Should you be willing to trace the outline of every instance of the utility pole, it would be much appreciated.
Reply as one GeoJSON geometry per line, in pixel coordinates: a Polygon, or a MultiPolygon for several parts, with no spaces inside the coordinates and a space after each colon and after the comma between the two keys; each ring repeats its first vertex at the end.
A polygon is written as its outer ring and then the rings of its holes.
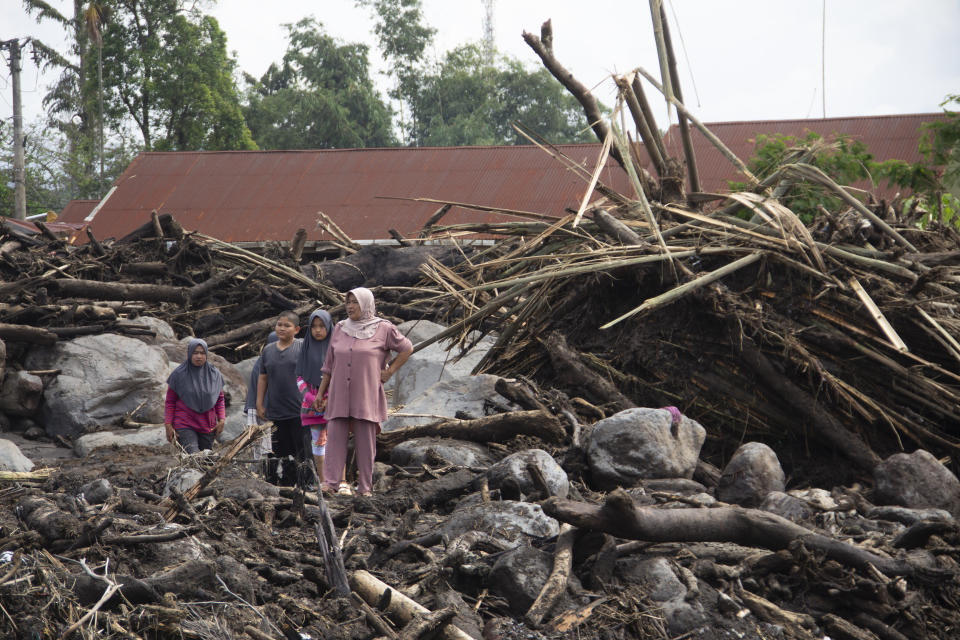
{"type": "Polygon", "coordinates": [[[15,38],[0,43],[0,48],[7,48],[10,53],[10,60],[9,64],[12,78],[13,100],[13,121],[14,167],[13,171],[14,191],[14,204],[13,219],[26,220],[25,169],[25,164],[23,142],[23,129],[20,79],[21,63],[21,46],[19,40],[15,38]]]}

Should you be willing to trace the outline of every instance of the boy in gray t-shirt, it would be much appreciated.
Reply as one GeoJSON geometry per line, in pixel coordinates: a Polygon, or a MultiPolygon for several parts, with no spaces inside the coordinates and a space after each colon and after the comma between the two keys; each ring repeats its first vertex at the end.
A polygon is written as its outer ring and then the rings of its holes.
{"type": "Polygon", "coordinates": [[[299,356],[302,340],[295,337],[299,329],[299,317],[291,311],[283,311],[276,320],[275,331],[278,338],[277,342],[264,347],[261,356],[261,367],[257,388],[257,411],[260,418],[272,421],[276,427],[272,437],[274,456],[283,459],[278,485],[293,486],[296,482],[296,468],[300,461],[308,460],[309,449],[300,420],[300,396],[296,380],[296,367],[299,356]]]}

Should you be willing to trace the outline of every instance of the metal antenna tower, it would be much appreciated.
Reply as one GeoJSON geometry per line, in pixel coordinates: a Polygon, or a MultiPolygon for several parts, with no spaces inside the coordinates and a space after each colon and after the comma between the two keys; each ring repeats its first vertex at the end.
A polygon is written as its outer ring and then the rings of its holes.
{"type": "Polygon", "coordinates": [[[493,64],[494,60],[495,50],[494,19],[494,6],[495,0],[482,0],[484,7],[483,32],[483,43],[484,57],[487,64],[493,64]]]}

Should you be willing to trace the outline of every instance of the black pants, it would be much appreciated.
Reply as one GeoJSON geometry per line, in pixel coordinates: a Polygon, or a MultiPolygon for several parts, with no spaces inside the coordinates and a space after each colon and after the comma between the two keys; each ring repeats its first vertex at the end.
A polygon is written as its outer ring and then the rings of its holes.
{"type": "Polygon", "coordinates": [[[175,429],[176,439],[188,454],[196,453],[202,450],[212,450],[215,437],[214,433],[201,433],[189,428],[175,429]]]}
{"type": "Polygon", "coordinates": [[[312,463],[312,450],[310,446],[310,429],[302,426],[299,416],[295,418],[282,419],[273,421],[276,428],[272,434],[273,458],[268,465],[267,478],[271,483],[283,486],[293,486],[298,483],[302,486],[309,484],[313,476],[312,467],[306,467],[302,463],[312,463]]]}

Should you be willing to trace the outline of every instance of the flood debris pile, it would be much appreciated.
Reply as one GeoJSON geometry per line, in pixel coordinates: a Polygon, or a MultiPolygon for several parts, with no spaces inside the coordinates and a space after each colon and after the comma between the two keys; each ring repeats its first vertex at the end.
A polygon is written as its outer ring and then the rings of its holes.
{"type": "MultiPolygon", "coordinates": [[[[845,457],[861,472],[869,472],[882,457],[903,448],[923,448],[953,457],[957,444],[960,343],[958,235],[950,226],[917,227],[915,219],[895,217],[889,204],[845,206],[807,228],[780,199],[761,192],[734,193],[709,213],[678,204],[640,203],[615,195],[588,208],[582,220],[573,213],[557,221],[447,227],[435,232],[483,231],[503,238],[494,248],[450,270],[427,270],[438,289],[452,290],[457,305],[447,320],[463,333],[492,325],[503,329],[477,371],[544,379],[599,406],[602,413],[637,406],[675,405],[711,426],[709,449],[729,455],[731,443],[754,437],[772,443],[814,440],[845,457]]],[[[779,169],[780,180],[819,182],[841,197],[853,198],[810,165],[790,164],[779,169]]]]}

